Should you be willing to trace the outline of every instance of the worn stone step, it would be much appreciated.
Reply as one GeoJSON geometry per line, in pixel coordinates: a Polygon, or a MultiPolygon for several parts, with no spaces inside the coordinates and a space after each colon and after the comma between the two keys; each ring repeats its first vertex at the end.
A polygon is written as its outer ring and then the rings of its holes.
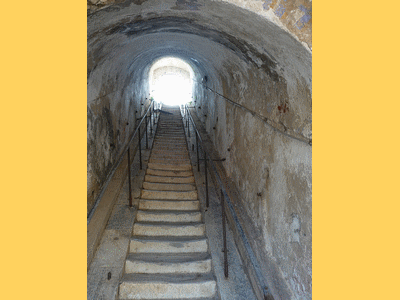
{"type": "Polygon", "coordinates": [[[182,127],[182,129],[174,130],[158,130],[156,133],[155,138],[175,139],[185,139],[185,132],[182,127]]]}
{"type": "Polygon", "coordinates": [[[208,273],[211,272],[211,258],[209,253],[205,252],[203,253],[178,253],[180,254],[173,253],[159,254],[157,255],[145,253],[132,253],[128,255],[125,265],[125,273],[155,274],[163,274],[167,273],[172,274],[208,273]]]}
{"type": "Polygon", "coordinates": [[[181,210],[187,210],[196,211],[200,209],[200,205],[199,200],[151,200],[141,199],[139,202],[139,209],[142,210],[176,210],[174,211],[181,210]]]}
{"type": "Polygon", "coordinates": [[[196,190],[196,188],[194,184],[183,184],[159,183],[145,182],[147,181],[143,182],[143,188],[147,190],[169,191],[189,191],[196,190]]]}
{"type": "Polygon", "coordinates": [[[162,134],[157,133],[155,137],[155,141],[159,141],[172,142],[176,141],[177,142],[186,142],[186,139],[183,132],[182,133],[178,133],[162,134]]]}
{"type": "Polygon", "coordinates": [[[186,147],[186,141],[170,141],[172,140],[165,141],[159,140],[155,140],[154,143],[154,145],[158,145],[159,147],[170,148],[179,148],[186,147]]]}
{"type": "Polygon", "coordinates": [[[216,282],[212,273],[207,273],[205,274],[125,274],[122,279],[122,282],[119,288],[119,298],[130,299],[171,299],[194,298],[214,297],[216,293],[216,282]]]}
{"type": "Polygon", "coordinates": [[[175,138],[160,137],[156,137],[154,140],[155,143],[161,143],[167,145],[184,145],[186,144],[186,140],[183,138],[179,138],[173,137],[175,138]]]}
{"type": "Polygon", "coordinates": [[[181,155],[183,153],[188,153],[188,150],[186,146],[184,147],[180,147],[180,149],[174,149],[176,150],[172,152],[171,150],[166,147],[162,147],[160,146],[157,148],[153,148],[151,152],[151,154],[156,153],[160,153],[174,155],[181,155]]]}
{"type": "Polygon", "coordinates": [[[157,134],[184,134],[184,128],[180,126],[165,127],[161,125],[160,125],[157,130],[157,134]]]}
{"type": "Polygon", "coordinates": [[[178,150],[187,149],[187,145],[186,142],[169,142],[157,141],[158,140],[154,141],[154,146],[156,146],[161,149],[176,149],[178,150]]]}
{"type": "Polygon", "coordinates": [[[193,172],[191,170],[189,171],[175,171],[157,170],[147,168],[146,173],[148,175],[160,176],[173,177],[186,177],[193,176],[193,172]]]}
{"type": "Polygon", "coordinates": [[[189,151],[188,153],[187,147],[179,151],[172,151],[160,149],[153,148],[153,149],[151,152],[151,156],[156,155],[162,156],[175,157],[188,156],[189,151]]]}
{"type": "Polygon", "coordinates": [[[129,251],[131,253],[184,253],[207,252],[208,250],[208,245],[206,237],[162,237],[140,236],[131,237],[129,251]]]}
{"type": "Polygon", "coordinates": [[[205,223],[180,223],[158,222],[136,222],[133,227],[133,235],[150,236],[205,236],[205,223]]]}
{"type": "MultiPolygon", "coordinates": [[[[172,156],[161,155],[153,154],[152,156],[151,154],[150,160],[158,161],[163,160],[167,160],[177,162],[172,164],[179,164],[177,163],[184,164],[189,164],[190,162],[189,157],[186,155],[176,156],[170,155],[172,156]]],[[[170,164],[172,163],[166,163],[166,162],[163,164],[170,164]]],[[[160,163],[158,164],[162,164],[163,163],[160,163]]]]}
{"type": "Polygon", "coordinates": [[[182,183],[180,184],[187,183],[195,183],[195,179],[194,176],[182,177],[175,177],[163,176],[145,175],[145,182],[162,183],[182,183]]]}
{"type": "Polygon", "coordinates": [[[157,210],[138,210],[136,217],[136,222],[175,222],[179,223],[180,222],[201,222],[202,220],[201,212],[197,211],[179,211],[157,210]]]}
{"type": "Polygon", "coordinates": [[[157,200],[161,199],[170,200],[196,200],[198,199],[198,195],[197,190],[189,191],[161,191],[147,190],[143,189],[141,192],[141,199],[152,199],[157,200]]]}
{"type": "Polygon", "coordinates": [[[152,156],[151,157],[149,160],[150,163],[159,164],[166,164],[177,165],[190,164],[190,162],[189,158],[178,158],[180,159],[172,158],[159,158],[152,156]]]}
{"type": "Polygon", "coordinates": [[[155,155],[160,156],[178,157],[182,157],[183,156],[188,157],[188,153],[189,153],[186,148],[181,150],[174,151],[170,151],[162,149],[158,149],[154,148],[153,149],[151,153],[151,156],[155,155]]]}
{"type": "Polygon", "coordinates": [[[187,149],[186,145],[182,146],[183,145],[179,146],[179,145],[168,146],[161,144],[155,144],[154,147],[157,151],[167,151],[171,153],[172,152],[180,153],[186,151],[187,151],[187,149]]]}
{"type": "Polygon", "coordinates": [[[157,139],[154,142],[154,147],[166,148],[171,149],[187,149],[187,146],[186,141],[165,141],[157,139]]]}
{"type": "Polygon", "coordinates": [[[182,130],[178,131],[168,131],[170,132],[164,131],[160,132],[159,130],[156,134],[157,139],[158,138],[173,139],[177,138],[181,139],[185,139],[185,132],[182,130]]]}
{"type": "Polygon", "coordinates": [[[181,129],[171,130],[164,130],[162,129],[157,131],[157,135],[155,136],[170,136],[185,137],[185,130],[184,132],[183,128],[179,128],[181,129]]]}
{"type": "Polygon", "coordinates": [[[165,126],[160,124],[157,130],[157,134],[160,133],[175,133],[182,134],[184,132],[184,128],[181,126],[174,126],[176,125],[170,126],[165,126]]]}
{"type": "Polygon", "coordinates": [[[183,125],[182,119],[163,119],[165,120],[160,120],[160,124],[164,126],[167,126],[169,128],[171,125],[180,126],[182,127],[183,125]]]}
{"type": "Polygon", "coordinates": [[[174,123],[170,123],[172,124],[160,124],[160,127],[158,127],[158,132],[181,132],[185,129],[184,128],[182,124],[174,123]]]}
{"type": "Polygon", "coordinates": [[[192,165],[190,164],[180,164],[178,165],[172,164],[148,163],[148,167],[149,169],[158,170],[178,171],[187,171],[192,170],[192,165]]]}

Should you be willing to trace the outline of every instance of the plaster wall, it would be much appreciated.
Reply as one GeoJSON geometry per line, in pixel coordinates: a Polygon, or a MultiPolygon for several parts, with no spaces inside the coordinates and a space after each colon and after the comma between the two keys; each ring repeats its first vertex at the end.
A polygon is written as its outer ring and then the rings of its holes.
{"type": "Polygon", "coordinates": [[[124,50],[106,41],[95,43],[88,58],[88,94],[87,117],[87,214],[91,211],[112,169],[119,159],[135,129],[135,119],[142,115],[148,101],[149,90],[148,85],[148,79],[145,75],[140,77],[130,70],[131,59],[124,55],[118,55],[118,52],[124,50]]]}
{"type": "MultiPolygon", "coordinates": [[[[213,2],[225,2],[247,10],[257,14],[277,25],[289,33],[311,51],[312,47],[312,0],[216,0],[213,2]]],[[[93,12],[109,5],[128,2],[123,0],[87,0],[87,4],[88,12],[93,12]]],[[[187,10],[196,10],[201,5],[202,1],[192,0],[177,0],[175,1],[165,1],[164,8],[169,7],[169,3],[174,3],[177,9],[182,9],[183,6],[187,6],[187,10]]],[[[141,6],[149,0],[134,0],[129,2],[131,2],[138,6],[141,6]]],[[[162,4],[159,5],[162,9],[162,4]]]]}
{"type": "MultiPolygon", "coordinates": [[[[221,157],[226,159],[224,166],[229,176],[235,184],[240,194],[241,204],[254,226],[244,226],[251,237],[253,248],[259,261],[263,265],[264,275],[270,282],[279,282],[284,278],[288,284],[292,299],[311,299],[312,265],[312,201],[311,120],[312,107],[311,96],[311,73],[304,65],[303,72],[299,72],[302,68],[286,71],[283,62],[278,68],[273,66],[261,68],[249,62],[237,61],[232,57],[231,64],[226,65],[219,86],[211,82],[205,84],[196,94],[196,112],[203,123],[221,157]],[[271,262],[278,273],[271,276],[271,262]],[[252,233],[254,227],[259,235],[252,233]],[[267,257],[271,261],[265,263],[267,257]]],[[[282,285],[272,286],[276,299],[285,299],[282,285]]],[[[296,53],[303,63],[311,65],[309,53],[305,51],[296,53]]]]}

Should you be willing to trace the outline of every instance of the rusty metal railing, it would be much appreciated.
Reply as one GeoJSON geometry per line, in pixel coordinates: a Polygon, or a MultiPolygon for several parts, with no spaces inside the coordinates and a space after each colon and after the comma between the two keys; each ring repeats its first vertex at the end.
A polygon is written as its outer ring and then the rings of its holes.
{"type": "Polygon", "coordinates": [[[138,135],[138,143],[139,159],[140,171],[143,168],[142,163],[142,145],[141,126],[145,123],[145,141],[146,149],[150,148],[149,147],[148,142],[148,126],[150,126],[150,133],[152,136],[153,128],[158,121],[158,119],[160,114],[160,110],[155,110],[155,102],[156,101],[152,100],[149,105],[146,111],[142,117],[137,119],[139,122],[134,133],[131,138],[129,142],[127,151],[128,155],[128,169],[129,191],[128,199],[129,201],[129,206],[131,207],[133,206],[132,199],[132,190],[131,169],[130,146],[134,139],[137,133],[138,135]]]}
{"type": "Polygon", "coordinates": [[[214,172],[215,176],[220,187],[220,201],[222,212],[222,219],[223,241],[224,265],[224,274],[227,279],[229,275],[229,270],[227,254],[227,241],[226,222],[225,199],[230,199],[226,191],[213,160],[207,151],[205,150],[201,136],[196,126],[189,109],[188,105],[184,105],[184,115],[186,118],[186,123],[188,135],[190,139],[190,124],[192,124],[195,136],[196,141],[197,163],[198,171],[200,171],[200,161],[199,146],[203,153],[203,157],[205,169],[205,177],[206,199],[206,207],[209,208],[209,200],[208,177],[208,164],[207,162],[209,159],[211,167],[214,172]]]}
{"type": "Polygon", "coordinates": [[[227,279],[229,277],[228,268],[226,226],[227,220],[228,222],[227,212],[229,212],[229,219],[232,223],[231,226],[235,231],[240,240],[244,252],[240,254],[245,256],[248,263],[248,271],[252,278],[251,283],[258,299],[265,299],[272,300],[274,299],[262,274],[259,264],[247,238],[243,228],[239,221],[238,215],[236,214],[235,209],[226,189],[227,185],[223,181],[220,176],[214,161],[223,161],[224,159],[220,160],[213,159],[204,147],[203,141],[189,109],[188,105],[185,105],[183,110],[189,137],[190,135],[190,124],[192,124],[194,132],[196,136],[197,161],[198,165],[198,170],[200,170],[199,161],[204,160],[205,171],[206,203],[206,207],[209,207],[209,194],[207,174],[209,168],[208,161],[210,165],[216,180],[216,189],[218,197],[219,197],[222,211],[223,246],[224,258],[224,274],[227,279]],[[199,146],[202,150],[204,159],[199,159],[199,146]]]}

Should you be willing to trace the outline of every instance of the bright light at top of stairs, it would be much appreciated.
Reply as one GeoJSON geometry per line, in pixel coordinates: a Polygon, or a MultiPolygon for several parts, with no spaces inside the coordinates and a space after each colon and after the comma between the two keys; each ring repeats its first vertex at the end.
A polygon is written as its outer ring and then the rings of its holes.
{"type": "Polygon", "coordinates": [[[170,74],[162,76],[158,79],[154,86],[153,95],[154,99],[158,102],[168,105],[179,105],[187,103],[191,100],[192,86],[190,80],[186,79],[179,75],[170,74]]]}

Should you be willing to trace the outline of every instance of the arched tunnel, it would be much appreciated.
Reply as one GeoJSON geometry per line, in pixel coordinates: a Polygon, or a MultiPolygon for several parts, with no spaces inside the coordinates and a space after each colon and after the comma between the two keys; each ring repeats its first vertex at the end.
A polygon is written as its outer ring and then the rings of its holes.
{"type": "Polygon", "coordinates": [[[136,119],[142,115],[151,97],[150,70],[154,63],[163,57],[176,57],[187,63],[193,71],[192,106],[219,156],[225,159],[222,163],[230,183],[237,191],[239,200],[236,204],[243,220],[249,220],[242,225],[273,299],[311,299],[312,275],[311,267],[312,225],[312,106],[311,1],[305,0],[222,1],[194,0],[157,1],[153,0],[105,0],[95,1],[89,0],[88,5],[87,49],[88,53],[87,88],[87,109],[88,217],[95,209],[111,171],[119,161],[135,128],[136,119]]]}

